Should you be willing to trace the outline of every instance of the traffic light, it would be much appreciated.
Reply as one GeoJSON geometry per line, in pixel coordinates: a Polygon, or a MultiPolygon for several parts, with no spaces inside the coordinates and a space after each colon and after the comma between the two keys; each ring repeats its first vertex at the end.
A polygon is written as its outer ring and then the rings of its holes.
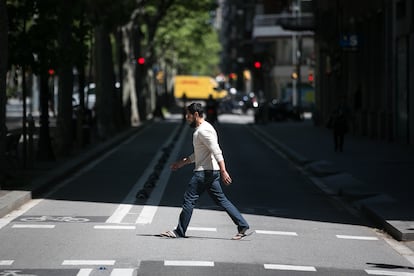
{"type": "Polygon", "coordinates": [[[312,72],[311,71],[308,75],[308,82],[311,84],[313,84],[314,80],[314,76],[312,72]]]}
{"type": "Polygon", "coordinates": [[[137,59],[137,63],[140,65],[144,65],[145,63],[145,58],[143,57],[138,57],[137,59]]]}
{"type": "Polygon", "coordinates": [[[232,80],[236,80],[237,78],[237,74],[235,73],[230,73],[229,75],[229,79],[232,80]]]}
{"type": "Polygon", "coordinates": [[[260,61],[256,61],[254,62],[254,66],[256,69],[260,69],[262,66],[261,62],[260,61]]]}
{"type": "Polygon", "coordinates": [[[51,77],[52,76],[55,74],[55,70],[52,68],[51,67],[48,71],[48,73],[51,77]]]}

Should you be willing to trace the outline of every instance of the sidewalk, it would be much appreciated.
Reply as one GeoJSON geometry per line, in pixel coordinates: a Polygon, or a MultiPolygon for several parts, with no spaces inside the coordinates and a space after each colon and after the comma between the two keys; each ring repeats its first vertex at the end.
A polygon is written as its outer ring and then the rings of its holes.
{"type": "Polygon", "coordinates": [[[303,122],[292,122],[272,123],[252,126],[264,135],[273,140],[273,144],[289,158],[302,167],[315,179],[321,183],[325,191],[333,195],[340,196],[368,215],[377,222],[378,226],[386,231],[396,239],[402,241],[414,241],[414,179],[413,175],[414,169],[414,146],[403,145],[354,136],[350,134],[345,136],[344,152],[334,152],[332,133],[326,128],[313,126],[312,122],[308,120],[303,122]]]}

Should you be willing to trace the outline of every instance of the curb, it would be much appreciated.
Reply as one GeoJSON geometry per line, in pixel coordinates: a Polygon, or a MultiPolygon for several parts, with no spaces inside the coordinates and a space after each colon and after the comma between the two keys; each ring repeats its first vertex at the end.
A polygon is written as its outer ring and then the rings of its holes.
{"type": "Polygon", "coordinates": [[[293,150],[264,131],[254,126],[251,128],[282,153],[291,161],[306,171],[311,175],[319,179],[323,186],[322,190],[329,195],[334,195],[342,197],[352,204],[354,207],[362,212],[398,241],[414,241],[414,223],[411,218],[402,219],[398,220],[393,218],[396,213],[401,214],[407,209],[387,195],[382,195],[363,186],[363,182],[353,177],[351,174],[339,171],[329,162],[324,160],[316,161],[312,161],[293,150]]]}

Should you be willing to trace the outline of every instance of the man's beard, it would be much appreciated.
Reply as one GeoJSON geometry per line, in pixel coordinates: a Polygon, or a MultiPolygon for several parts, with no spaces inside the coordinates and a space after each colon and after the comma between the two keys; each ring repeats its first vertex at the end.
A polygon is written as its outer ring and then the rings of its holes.
{"type": "Polygon", "coordinates": [[[196,128],[196,120],[193,120],[190,124],[189,122],[189,126],[192,128],[196,128]]]}

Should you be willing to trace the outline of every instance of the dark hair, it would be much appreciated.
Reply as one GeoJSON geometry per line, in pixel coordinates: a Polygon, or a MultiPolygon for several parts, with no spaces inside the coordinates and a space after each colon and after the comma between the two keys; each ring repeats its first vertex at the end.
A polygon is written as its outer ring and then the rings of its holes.
{"type": "Polygon", "coordinates": [[[201,118],[203,115],[204,110],[201,104],[199,103],[191,103],[188,107],[187,105],[187,109],[189,113],[194,114],[195,112],[199,112],[198,113],[201,118]]]}

